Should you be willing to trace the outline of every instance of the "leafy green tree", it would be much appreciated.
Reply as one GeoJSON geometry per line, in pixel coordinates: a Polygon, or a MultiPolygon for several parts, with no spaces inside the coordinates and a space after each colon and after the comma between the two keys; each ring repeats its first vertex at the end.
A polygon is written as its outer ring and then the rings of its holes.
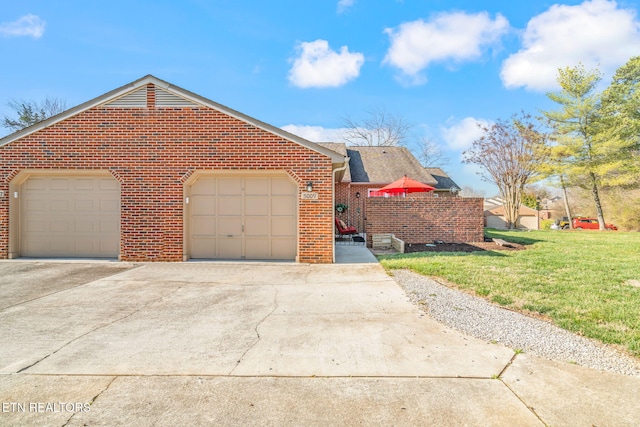
{"type": "Polygon", "coordinates": [[[552,139],[557,143],[551,148],[551,167],[556,168],[555,173],[569,183],[590,189],[595,206],[600,228],[604,230],[604,218],[600,196],[600,190],[603,178],[610,169],[610,147],[602,137],[602,122],[600,118],[600,96],[596,91],[596,87],[601,80],[601,73],[597,70],[587,70],[580,64],[574,67],[568,67],[559,70],[557,79],[562,91],[546,94],[550,99],[559,105],[559,110],[542,112],[553,131],[552,139]]]}
{"type": "Polygon", "coordinates": [[[33,125],[66,110],[66,102],[55,98],[47,98],[41,104],[34,101],[16,100],[9,101],[7,105],[14,111],[17,117],[13,117],[5,116],[2,121],[2,126],[9,129],[14,132],[33,125]]]}
{"type": "Polygon", "coordinates": [[[522,205],[529,207],[533,209],[539,210],[540,208],[538,200],[535,194],[527,192],[523,192],[521,200],[522,205]]]}
{"type": "Polygon", "coordinates": [[[606,180],[612,185],[627,187],[637,187],[640,183],[637,178],[640,174],[640,56],[632,58],[624,65],[617,70],[609,87],[603,92],[601,104],[600,135],[601,143],[607,150],[609,154],[609,168],[606,180]]]}

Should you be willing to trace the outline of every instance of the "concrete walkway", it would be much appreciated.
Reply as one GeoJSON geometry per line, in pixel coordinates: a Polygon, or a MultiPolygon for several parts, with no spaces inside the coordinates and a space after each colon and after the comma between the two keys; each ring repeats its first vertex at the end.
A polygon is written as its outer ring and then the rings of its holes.
{"type": "Polygon", "coordinates": [[[363,263],[320,265],[264,263],[189,263],[132,265],[125,272],[123,264],[96,267],[100,277],[81,283],[68,279],[74,272],[56,273],[61,266],[75,265],[85,273],[87,265],[0,261],[0,295],[14,295],[11,304],[0,309],[0,425],[139,425],[440,425],[505,426],[582,425],[613,426],[638,425],[640,380],[547,361],[463,335],[429,319],[410,303],[397,284],[359,247],[348,247],[348,256],[363,263]],[[34,293],[28,272],[36,269],[45,292],[34,293]],[[56,277],[55,283],[47,283],[46,277],[56,277]]]}

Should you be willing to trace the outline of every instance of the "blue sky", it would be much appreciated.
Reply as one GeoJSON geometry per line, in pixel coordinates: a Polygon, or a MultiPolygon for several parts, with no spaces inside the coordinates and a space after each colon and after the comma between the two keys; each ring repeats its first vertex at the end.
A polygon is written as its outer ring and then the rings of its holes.
{"type": "Polygon", "coordinates": [[[553,1],[389,0],[341,0],[291,1],[229,0],[79,1],[63,0],[54,2],[2,0],[0,11],[0,115],[10,114],[7,102],[12,99],[41,100],[47,97],[62,98],[71,107],[150,74],[261,120],[316,141],[338,141],[345,116],[361,121],[373,109],[383,109],[414,125],[408,148],[416,150],[423,137],[438,145],[449,160],[442,166],[462,186],[466,185],[493,195],[495,188],[481,181],[472,166],[461,164],[461,154],[478,135],[477,122],[488,123],[524,110],[532,113],[553,107],[544,94],[555,89],[556,69],[582,62],[589,68],[599,67],[607,83],[615,69],[640,52],[640,1],[553,1]]]}

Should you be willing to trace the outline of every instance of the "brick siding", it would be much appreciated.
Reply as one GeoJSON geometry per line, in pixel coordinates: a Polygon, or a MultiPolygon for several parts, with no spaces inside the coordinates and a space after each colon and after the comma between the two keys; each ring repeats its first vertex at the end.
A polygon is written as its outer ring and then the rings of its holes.
{"type": "Polygon", "coordinates": [[[371,245],[371,235],[381,233],[393,233],[397,237],[410,244],[427,243],[439,240],[449,243],[459,243],[479,241],[483,241],[483,198],[435,197],[431,192],[417,196],[409,195],[405,198],[366,198],[366,228],[368,245],[371,245]]]}
{"type": "Polygon", "coordinates": [[[121,183],[121,243],[120,258],[125,261],[181,261],[183,257],[183,181],[196,170],[257,170],[261,171],[284,170],[296,180],[301,191],[309,181],[313,182],[313,190],[319,194],[318,200],[299,200],[298,223],[298,250],[300,262],[332,263],[333,248],[332,167],[330,158],[283,138],[215,110],[204,107],[154,107],[153,85],[149,85],[147,101],[151,108],[131,108],[95,107],[0,147],[0,192],[4,190],[4,197],[0,198],[0,258],[8,258],[9,236],[9,183],[23,169],[107,170],[121,183]]]}

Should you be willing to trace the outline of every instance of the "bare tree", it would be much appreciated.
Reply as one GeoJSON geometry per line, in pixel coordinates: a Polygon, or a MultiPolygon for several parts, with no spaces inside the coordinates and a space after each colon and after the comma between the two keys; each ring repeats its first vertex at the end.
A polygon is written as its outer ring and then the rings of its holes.
{"type": "Polygon", "coordinates": [[[471,163],[479,165],[484,171],[480,174],[485,180],[495,183],[498,188],[504,204],[505,218],[509,228],[515,228],[524,187],[537,173],[537,166],[546,156],[546,136],[537,131],[529,115],[523,113],[519,116],[515,115],[508,121],[499,120],[490,126],[479,125],[485,135],[473,142],[471,148],[463,153],[464,163],[471,163]]]}
{"type": "Polygon", "coordinates": [[[448,162],[449,159],[446,157],[438,145],[438,144],[425,137],[422,137],[420,146],[419,147],[419,159],[421,163],[425,168],[434,167],[441,167],[448,162]]]}
{"type": "Polygon", "coordinates": [[[344,125],[345,129],[343,137],[349,145],[356,146],[401,146],[405,144],[408,138],[412,126],[405,122],[402,117],[389,113],[382,108],[375,108],[367,112],[367,117],[361,121],[357,121],[347,116],[344,120],[344,125]]]}
{"type": "Polygon", "coordinates": [[[39,103],[34,101],[16,100],[10,100],[7,104],[17,115],[17,119],[7,116],[3,117],[2,126],[9,129],[14,132],[33,125],[66,110],[66,102],[62,100],[54,98],[46,98],[43,102],[39,103]]]}
{"type": "Polygon", "coordinates": [[[476,189],[470,186],[466,185],[462,187],[460,193],[459,191],[459,196],[462,197],[474,198],[475,197],[479,198],[483,198],[486,196],[486,192],[484,190],[480,189],[476,189]]]}

